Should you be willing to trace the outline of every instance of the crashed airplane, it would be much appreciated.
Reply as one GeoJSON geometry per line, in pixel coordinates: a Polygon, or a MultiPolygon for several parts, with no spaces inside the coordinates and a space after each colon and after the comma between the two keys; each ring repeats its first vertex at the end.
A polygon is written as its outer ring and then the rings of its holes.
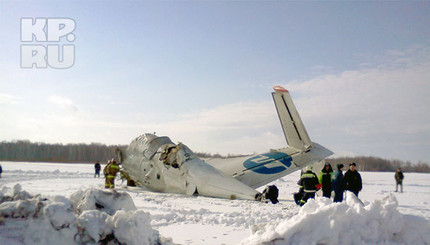
{"type": "Polygon", "coordinates": [[[278,192],[276,187],[271,186],[261,193],[254,189],[262,186],[313,163],[320,161],[334,153],[318,144],[311,141],[300,117],[287,90],[280,86],[275,86],[272,95],[288,146],[277,150],[272,150],[267,153],[235,158],[202,160],[185,145],[181,143],[175,144],[167,137],[161,137],[148,133],[140,136],[131,142],[126,151],[121,153],[119,157],[122,165],[122,170],[126,177],[138,186],[143,186],[153,191],[194,195],[232,199],[244,199],[262,201],[270,200],[276,204],[278,192]],[[276,191],[270,190],[275,187],[276,191]]]}

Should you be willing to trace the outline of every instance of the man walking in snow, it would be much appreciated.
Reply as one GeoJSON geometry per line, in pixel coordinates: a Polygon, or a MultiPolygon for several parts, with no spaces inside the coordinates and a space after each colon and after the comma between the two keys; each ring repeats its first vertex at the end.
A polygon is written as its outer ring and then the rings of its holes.
{"type": "Polygon", "coordinates": [[[352,192],[358,197],[359,190],[360,192],[362,188],[362,181],[361,176],[356,169],[356,163],[354,162],[349,165],[349,169],[345,174],[344,178],[346,182],[346,189],[352,192]]]}
{"type": "Polygon", "coordinates": [[[398,168],[396,174],[395,173],[396,186],[396,190],[395,192],[399,191],[398,190],[398,185],[400,185],[401,192],[403,192],[403,187],[402,182],[404,178],[404,176],[401,170],[401,168],[398,168]]]}
{"type": "Polygon", "coordinates": [[[319,187],[319,182],[317,177],[315,173],[312,171],[313,167],[309,165],[306,172],[302,174],[302,175],[298,183],[298,184],[302,189],[303,187],[304,194],[301,200],[300,201],[299,205],[302,206],[306,203],[309,198],[314,198],[315,194],[319,187]]]}

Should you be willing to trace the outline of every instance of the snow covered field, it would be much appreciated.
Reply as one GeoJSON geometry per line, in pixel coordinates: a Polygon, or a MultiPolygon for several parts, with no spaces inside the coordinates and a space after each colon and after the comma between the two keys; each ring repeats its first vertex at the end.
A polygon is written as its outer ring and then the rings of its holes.
{"type": "MultiPolygon", "coordinates": [[[[150,192],[139,188],[128,188],[123,184],[116,189],[129,194],[137,210],[150,213],[150,226],[165,238],[171,238],[172,242],[178,244],[259,244],[274,240],[274,244],[308,244],[312,243],[317,244],[430,244],[430,174],[405,173],[404,193],[395,193],[394,173],[361,172],[364,187],[359,196],[364,203],[365,207],[352,197],[347,196],[347,202],[340,204],[332,204],[330,200],[323,198],[310,201],[302,209],[295,204],[291,195],[299,189],[296,183],[300,174],[296,172],[272,183],[280,189],[280,203],[276,205],[242,200],[228,200],[204,197],[150,192]]],[[[5,194],[10,187],[9,192],[16,184],[20,184],[23,190],[33,195],[38,194],[53,197],[58,195],[70,198],[78,192],[89,188],[104,189],[104,178],[94,178],[93,164],[28,163],[24,162],[1,162],[3,173],[0,182],[0,190],[5,194]]],[[[18,234],[10,234],[11,229],[4,229],[7,219],[0,223],[0,244],[22,244],[18,234]]],[[[120,185],[122,181],[117,179],[115,184],[120,185]]],[[[135,214],[143,215],[143,212],[135,214]]],[[[144,223],[140,227],[146,227],[144,223]]]]}

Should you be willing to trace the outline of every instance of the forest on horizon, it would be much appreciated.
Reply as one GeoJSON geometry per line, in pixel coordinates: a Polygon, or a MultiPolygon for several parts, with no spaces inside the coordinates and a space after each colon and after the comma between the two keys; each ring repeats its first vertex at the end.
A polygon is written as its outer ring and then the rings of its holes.
{"type": "MultiPolygon", "coordinates": [[[[53,162],[76,163],[93,163],[97,161],[104,163],[115,157],[115,150],[119,148],[124,151],[128,145],[107,145],[99,143],[83,144],[59,144],[35,143],[28,140],[16,140],[18,141],[5,142],[7,141],[0,142],[0,161],[16,161],[39,162],[53,162]]],[[[429,163],[423,162],[413,163],[409,161],[394,160],[390,160],[377,157],[367,156],[358,156],[354,157],[339,157],[326,159],[326,161],[332,164],[333,170],[339,162],[347,166],[351,162],[357,163],[357,167],[359,171],[395,171],[399,167],[406,172],[413,172],[430,173],[430,167],[429,163]]],[[[224,156],[220,154],[204,153],[195,152],[199,157],[206,158],[224,158],[242,156],[231,154],[224,156]]]]}

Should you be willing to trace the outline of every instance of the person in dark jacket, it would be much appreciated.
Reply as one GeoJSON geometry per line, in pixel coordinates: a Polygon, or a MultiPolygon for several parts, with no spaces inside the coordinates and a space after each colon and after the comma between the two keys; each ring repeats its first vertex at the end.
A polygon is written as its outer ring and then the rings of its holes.
{"type": "Polygon", "coordinates": [[[331,198],[332,184],[333,169],[332,168],[330,164],[331,163],[326,163],[320,173],[318,177],[319,181],[322,185],[322,189],[323,195],[324,197],[331,198]]]}
{"type": "Polygon", "coordinates": [[[346,182],[346,189],[352,192],[358,197],[359,190],[360,192],[362,188],[362,181],[361,176],[356,169],[356,162],[355,164],[354,162],[349,165],[349,169],[345,174],[344,178],[346,182]]]}
{"type": "Polygon", "coordinates": [[[99,162],[100,161],[97,161],[94,166],[95,168],[95,172],[94,179],[97,175],[100,179],[100,174],[101,166],[99,162]]]}
{"type": "Polygon", "coordinates": [[[0,177],[1,179],[2,170],[2,166],[0,164],[0,177]]]}
{"type": "Polygon", "coordinates": [[[395,192],[399,191],[398,190],[398,186],[399,184],[401,188],[401,192],[403,192],[403,187],[402,182],[404,178],[404,176],[401,170],[401,168],[398,168],[396,174],[395,173],[396,186],[396,190],[395,192]]]}
{"type": "Polygon", "coordinates": [[[342,173],[344,165],[342,164],[338,164],[337,167],[338,170],[335,174],[335,176],[333,182],[333,189],[335,193],[333,202],[342,202],[343,200],[343,194],[346,187],[346,183],[344,179],[343,173],[342,173]]]}
{"type": "Polygon", "coordinates": [[[306,172],[302,174],[300,179],[298,183],[301,189],[302,187],[303,189],[304,195],[300,201],[299,205],[302,206],[306,203],[309,198],[314,198],[315,194],[318,189],[319,182],[317,177],[315,173],[312,170],[312,166],[308,166],[306,172]]]}

